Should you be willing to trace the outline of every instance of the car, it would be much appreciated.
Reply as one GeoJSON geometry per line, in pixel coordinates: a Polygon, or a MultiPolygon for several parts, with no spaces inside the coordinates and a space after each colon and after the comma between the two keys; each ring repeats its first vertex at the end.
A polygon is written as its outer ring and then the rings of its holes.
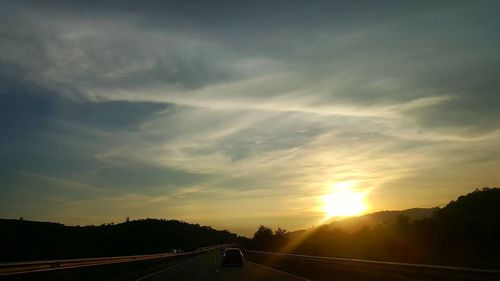
{"type": "Polygon", "coordinates": [[[238,248],[227,248],[226,250],[225,248],[222,264],[222,266],[243,266],[244,264],[244,258],[242,253],[240,249],[238,248]]]}

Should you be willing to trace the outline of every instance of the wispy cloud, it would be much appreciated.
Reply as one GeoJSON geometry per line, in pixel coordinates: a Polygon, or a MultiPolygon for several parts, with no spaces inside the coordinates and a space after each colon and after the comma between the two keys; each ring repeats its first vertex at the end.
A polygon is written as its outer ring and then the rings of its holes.
{"type": "Polygon", "coordinates": [[[237,4],[227,1],[183,5],[154,1],[139,5],[132,2],[95,4],[57,3],[49,8],[36,2],[9,3],[0,14],[0,99],[1,145],[0,184],[6,196],[1,199],[0,215],[32,213],[19,194],[37,194],[40,218],[58,220],[58,210],[68,210],[67,221],[84,222],[131,216],[176,217],[244,229],[262,223],[293,225],[290,213],[306,227],[322,216],[318,201],[331,183],[356,179],[359,189],[369,190],[372,210],[436,205],[478,185],[498,185],[498,149],[500,116],[497,78],[500,74],[497,3],[443,2],[428,4],[363,3],[359,5],[321,1],[314,4],[289,1],[274,4],[254,2],[237,4]],[[51,196],[37,193],[39,185],[56,187],[51,196]],[[227,208],[238,210],[227,218],[227,208]]]}

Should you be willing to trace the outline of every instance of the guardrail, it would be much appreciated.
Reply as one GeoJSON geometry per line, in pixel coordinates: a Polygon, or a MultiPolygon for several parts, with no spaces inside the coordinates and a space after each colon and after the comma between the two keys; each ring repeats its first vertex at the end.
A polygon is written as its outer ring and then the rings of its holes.
{"type": "Polygon", "coordinates": [[[200,251],[182,253],[178,254],[172,253],[166,253],[146,255],[122,256],[98,258],[71,259],[5,263],[0,264],[0,280],[73,280],[134,280],[142,276],[186,259],[219,248],[216,246],[209,246],[200,251]]]}
{"type": "Polygon", "coordinates": [[[448,281],[500,281],[500,271],[483,269],[417,264],[390,262],[355,259],[328,257],[323,257],[303,255],[247,250],[244,250],[244,254],[246,259],[301,276],[315,280],[356,280],[360,281],[369,280],[399,281],[404,280],[409,281],[425,280],[448,281]]]}

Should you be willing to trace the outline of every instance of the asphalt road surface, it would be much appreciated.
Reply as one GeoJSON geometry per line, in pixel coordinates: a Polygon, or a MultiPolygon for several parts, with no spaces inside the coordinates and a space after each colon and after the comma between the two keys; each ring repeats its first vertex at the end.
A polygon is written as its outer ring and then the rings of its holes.
{"type": "Polygon", "coordinates": [[[228,280],[255,281],[303,281],[307,279],[296,276],[245,260],[245,265],[242,267],[222,267],[221,262],[221,257],[219,251],[213,251],[184,261],[178,264],[144,277],[137,280],[144,281],[182,280],[192,281],[196,281],[200,280],[209,281],[215,280],[220,281],[228,280]]]}

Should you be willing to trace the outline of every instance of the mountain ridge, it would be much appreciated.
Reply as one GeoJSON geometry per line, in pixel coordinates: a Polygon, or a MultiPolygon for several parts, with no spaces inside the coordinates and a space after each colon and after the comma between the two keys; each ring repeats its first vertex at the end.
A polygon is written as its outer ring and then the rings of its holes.
{"type": "Polygon", "coordinates": [[[380,211],[359,216],[346,218],[339,220],[326,223],[329,227],[338,228],[349,232],[353,232],[361,229],[365,227],[372,227],[382,223],[391,223],[398,219],[399,216],[404,216],[408,217],[409,221],[413,221],[429,217],[431,216],[441,208],[438,207],[434,207],[430,208],[413,208],[401,210],[388,210],[380,211]]]}

